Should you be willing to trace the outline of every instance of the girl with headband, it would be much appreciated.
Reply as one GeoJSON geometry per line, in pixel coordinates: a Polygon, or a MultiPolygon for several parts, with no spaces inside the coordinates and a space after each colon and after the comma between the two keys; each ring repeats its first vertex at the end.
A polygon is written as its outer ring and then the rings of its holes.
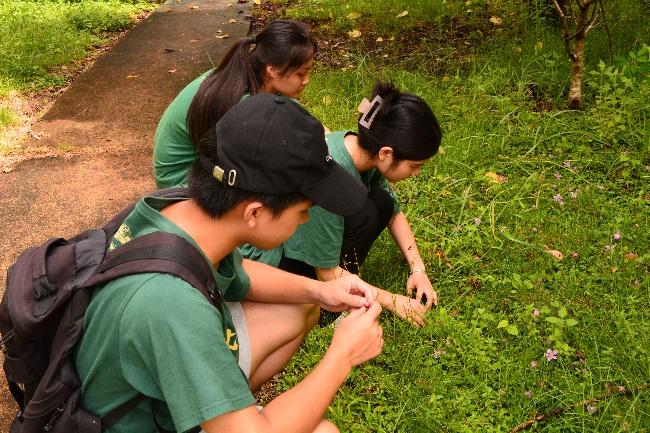
{"type": "Polygon", "coordinates": [[[160,121],[155,135],[153,157],[154,174],[157,187],[163,188],[185,183],[190,169],[197,156],[195,146],[207,131],[233,106],[245,96],[260,93],[277,93],[293,98],[297,97],[309,82],[309,72],[318,46],[304,24],[288,20],[277,20],[271,22],[255,36],[241,39],[229,50],[218,67],[205,73],[186,86],[167,108],[160,121]]]}
{"type": "Polygon", "coordinates": [[[397,182],[419,174],[422,166],[438,151],[442,135],[438,121],[428,105],[418,96],[401,92],[391,84],[377,83],[372,93],[371,101],[364,99],[358,108],[361,113],[358,124],[358,131],[337,131],[326,135],[331,157],[350,172],[367,187],[368,192],[363,208],[354,216],[340,217],[317,206],[310,208],[310,220],[302,225],[290,239],[274,250],[264,251],[248,245],[241,248],[245,256],[297,274],[328,281],[350,273],[358,273],[373,243],[384,229],[388,228],[411,269],[406,284],[407,296],[379,290],[379,300],[382,306],[419,327],[424,325],[423,315],[437,302],[437,295],[430,282],[410,226],[389,183],[397,182]],[[415,299],[411,296],[415,290],[415,299]]]}

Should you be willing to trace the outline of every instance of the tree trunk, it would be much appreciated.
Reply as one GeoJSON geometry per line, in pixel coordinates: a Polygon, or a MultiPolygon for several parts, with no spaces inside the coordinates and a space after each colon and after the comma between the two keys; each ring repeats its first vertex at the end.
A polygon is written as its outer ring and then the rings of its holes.
{"type": "Polygon", "coordinates": [[[584,68],[585,54],[584,50],[585,46],[585,40],[584,35],[577,35],[575,42],[572,63],[571,80],[568,101],[569,109],[579,110],[583,110],[582,83],[584,72],[584,68]]]}
{"type": "Polygon", "coordinates": [[[571,77],[571,81],[568,100],[568,105],[569,109],[579,110],[583,110],[582,83],[584,73],[585,51],[586,26],[589,8],[585,7],[580,9],[576,26],[579,29],[575,35],[573,49],[571,55],[572,66],[571,77]]]}

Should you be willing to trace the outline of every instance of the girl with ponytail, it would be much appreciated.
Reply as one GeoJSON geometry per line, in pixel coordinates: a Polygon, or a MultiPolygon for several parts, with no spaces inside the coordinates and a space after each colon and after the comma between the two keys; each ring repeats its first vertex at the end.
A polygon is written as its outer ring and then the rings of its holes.
{"type": "Polygon", "coordinates": [[[208,71],[186,86],[168,107],[159,122],[154,141],[153,163],[155,180],[158,187],[163,188],[185,183],[190,169],[197,156],[196,145],[207,131],[233,106],[245,96],[264,92],[281,94],[293,98],[297,97],[309,82],[308,75],[318,46],[304,24],[288,20],[277,20],[271,22],[255,36],[240,39],[228,52],[216,69],[208,71]]]}
{"type": "MultiPolygon", "coordinates": [[[[251,259],[264,262],[290,272],[327,281],[338,278],[349,273],[358,273],[373,243],[384,229],[388,229],[405,258],[410,270],[406,286],[408,296],[395,294],[379,289],[378,299],[382,306],[419,327],[424,325],[423,315],[437,302],[437,295],[430,282],[410,226],[389,183],[394,183],[419,174],[422,166],[438,151],[442,135],[438,121],[428,105],[418,96],[401,92],[392,84],[377,83],[374,88],[370,100],[364,99],[359,107],[360,115],[357,132],[345,131],[332,132],[326,136],[331,157],[366,185],[368,194],[363,207],[357,214],[347,217],[337,216],[317,206],[311,207],[309,220],[300,226],[293,236],[278,248],[268,251],[259,250],[249,245],[242,248],[244,255],[251,259]]],[[[321,323],[331,321],[333,317],[326,317],[327,312],[322,311],[321,323]]]]}

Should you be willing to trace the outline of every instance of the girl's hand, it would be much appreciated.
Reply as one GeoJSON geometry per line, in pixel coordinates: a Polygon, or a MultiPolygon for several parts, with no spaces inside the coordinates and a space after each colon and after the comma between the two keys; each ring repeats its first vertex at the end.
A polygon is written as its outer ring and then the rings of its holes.
{"type": "Polygon", "coordinates": [[[427,307],[415,299],[404,296],[403,295],[391,294],[390,302],[388,302],[383,306],[401,318],[406,320],[413,325],[419,328],[424,327],[426,324],[424,317],[428,309],[427,307]]]}
{"type": "Polygon", "coordinates": [[[416,289],[416,299],[418,303],[422,303],[423,294],[426,301],[425,306],[428,311],[433,305],[438,305],[438,297],[429,280],[427,274],[423,271],[417,270],[412,272],[407,281],[407,293],[409,298],[411,298],[413,293],[413,289],[416,289]]]}

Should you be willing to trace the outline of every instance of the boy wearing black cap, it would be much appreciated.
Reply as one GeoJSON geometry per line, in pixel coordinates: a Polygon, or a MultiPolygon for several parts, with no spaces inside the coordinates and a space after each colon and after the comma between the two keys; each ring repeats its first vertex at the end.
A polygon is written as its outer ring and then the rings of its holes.
{"type": "Polygon", "coordinates": [[[227,303],[215,309],[199,292],[177,277],[163,274],[142,274],[116,279],[97,292],[84,317],[84,334],[74,357],[83,386],[82,406],[101,416],[141,394],[149,398],[110,427],[108,432],[155,432],[161,428],[183,432],[200,425],[207,433],[268,432],[338,432],[334,425],[322,419],[325,410],[352,367],[379,355],[383,344],[382,331],[376,320],[380,311],[373,289],[354,276],[325,283],[283,272],[260,263],[244,261],[235,248],[246,242],[261,248],[272,248],[287,239],[308,216],[307,209],[314,203],[343,216],[356,211],[366,190],[328,155],[321,124],[298,105],[282,97],[261,93],[233,107],[199,145],[200,156],[189,176],[190,199],[177,201],[152,197],[141,200],[112,240],[115,246],[152,231],[167,231],[181,235],[196,246],[211,265],[220,291],[227,303]],[[270,402],[262,412],[257,411],[250,389],[256,389],[278,372],[292,355],[317,316],[314,304],[335,311],[355,309],[348,317],[342,320],[322,361],[302,382],[270,402]]]}

